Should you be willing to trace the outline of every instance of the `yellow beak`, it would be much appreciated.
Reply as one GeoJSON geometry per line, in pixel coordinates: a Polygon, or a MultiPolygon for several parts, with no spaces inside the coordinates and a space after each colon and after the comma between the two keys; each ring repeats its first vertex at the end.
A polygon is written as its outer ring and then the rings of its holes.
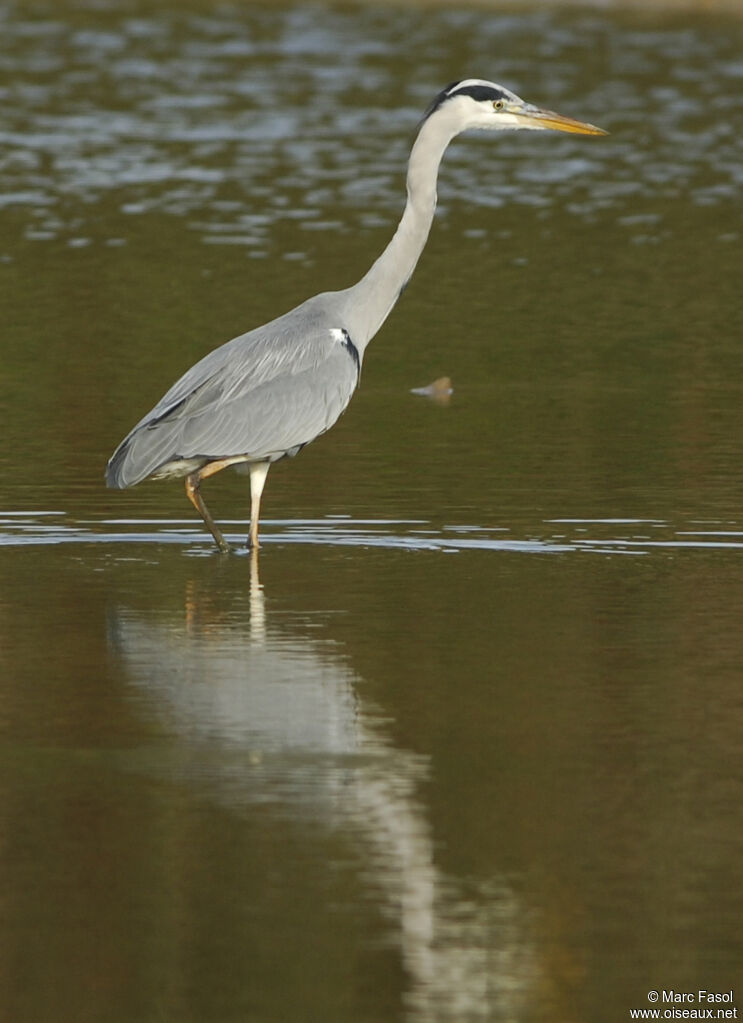
{"type": "Polygon", "coordinates": [[[608,135],[607,131],[591,124],[561,115],[554,112],[525,105],[520,111],[514,111],[515,117],[526,127],[560,130],[564,132],[589,135],[608,135]]]}

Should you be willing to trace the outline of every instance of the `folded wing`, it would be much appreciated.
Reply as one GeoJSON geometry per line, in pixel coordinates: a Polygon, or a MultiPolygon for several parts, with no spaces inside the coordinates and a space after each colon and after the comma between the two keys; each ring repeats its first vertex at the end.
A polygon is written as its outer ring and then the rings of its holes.
{"type": "Polygon", "coordinates": [[[231,341],[210,353],[181,377],[117,448],[108,465],[106,474],[109,487],[130,487],[149,476],[170,472],[183,474],[206,462],[225,458],[244,457],[246,461],[273,461],[294,453],[332,426],[346,407],[358,382],[358,356],[344,331],[325,324],[321,315],[313,315],[311,308],[298,320],[299,308],[286,316],[231,341]]]}

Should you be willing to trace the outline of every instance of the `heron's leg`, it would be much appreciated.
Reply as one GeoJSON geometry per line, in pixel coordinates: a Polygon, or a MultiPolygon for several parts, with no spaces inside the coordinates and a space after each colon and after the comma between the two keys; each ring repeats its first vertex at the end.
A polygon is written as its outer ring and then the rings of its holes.
{"type": "Polygon", "coordinates": [[[251,549],[259,548],[258,534],[260,505],[261,497],[270,465],[270,462],[258,462],[250,465],[251,515],[249,536],[247,545],[251,549]]]}
{"type": "Polygon", "coordinates": [[[189,499],[201,516],[204,522],[210,531],[221,553],[230,553],[230,547],[208,510],[200,493],[200,485],[203,479],[214,474],[229,465],[234,464],[233,460],[226,459],[209,463],[201,469],[187,476],[185,480],[186,493],[189,499]]]}

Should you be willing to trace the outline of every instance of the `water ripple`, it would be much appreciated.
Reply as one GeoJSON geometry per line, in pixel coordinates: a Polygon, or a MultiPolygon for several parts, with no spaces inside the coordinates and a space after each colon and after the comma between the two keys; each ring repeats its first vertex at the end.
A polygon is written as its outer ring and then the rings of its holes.
{"type": "MultiPolygon", "coordinates": [[[[743,529],[733,528],[735,523],[705,523],[705,528],[692,528],[696,523],[673,525],[660,519],[555,519],[542,521],[529,530],[504,526],[452,525],[438,526],[421,520],[354,519],[333,517],[318,519],[265,520],[262,526],[261,543],[267,547],[278,545],[312,545],[366,549],[373,548],[454,553],[471,551],[538,554],[592,553],[607,555],[643,555],[665,551],[719,549],[731,552],[743,549],[743,529]]],[[[140,545],[182,545],[197,553],[216,554],[211,539],[190,519],[132,519],[68,520],[63,512],[16,512],[0,515],[0,546],[19,547],[71,544],[140,545]]],[[[239,553],[246,553],[244,544],[249,522],[229,519],[223,523],[225,534],[239,553]]]]}
{"type": "MultiPolygon", "coordinates": [[[[490,206],[513,201],[548,210],[557,203],[581,219],[622,205],[629,192],[653,201],[673,194],[707,206],[727,202],[740,189],[743,139],[733,126],[742,113],[740,33],[627,27],[606,18],[552,11],[537,18],[549,80],[531,82],[540,69],[503,56],[534,39],[535,15],[494,15],[479,11],[391,11],[383,20],[373,8],[348,11],[317,8],[217,9],[201,15],[163,12],[137,17],[112,5],[89,6],[84,29],[61,2],[56,17],[4,12],[0,80],[0,189],[7,203],[23,208],[57,207],[55,223],[34,226],[36,240],[58,236],[69,223],[96,217],[95,205],[113,195],[123,208],[135,198],[142,211],[172,211],[165,185],[179,186],[178,212],[209,220],[226,181],[255,192],[268,185],[279,202],[294,203],[294,191],[334,182],[324,202],[361,222],[370,200],[385,224],[400,212],[402,170],[409,138],[431,91],[451,75],[446,54],[465,43],[475,63],[532,97],[598,121],[614,133],[600,145],[577,147],[573,138],[554,139],[548,150],[533,138],[498,151],[498,187],[493,189],[491,160],[483,160],[477,144],[459,147],[448,156],[443,198],[490,206]],[[575,46],[608,56],[600,74],[583,83],[576,82],[575,46]],[[415,79],[401,84],[398,70],[408,61],[411,32],[419,41],[423,64],[415,79]],[[73,195],[83,209],[66,204],[73,195]],[[493,68],[492,52],[502,54],[493,68]]],[[[236,229],[235,243],[250,246],[263,240],[236,229]]],[[[331,219],[318,192],[319,215],[331,219]]]]}

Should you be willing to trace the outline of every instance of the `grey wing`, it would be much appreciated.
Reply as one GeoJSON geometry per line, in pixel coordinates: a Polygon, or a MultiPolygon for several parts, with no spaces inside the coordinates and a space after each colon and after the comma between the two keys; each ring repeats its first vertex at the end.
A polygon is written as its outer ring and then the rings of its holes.
{"type": "Polygon", "coordinates": [[[131,486],[173,462],[193,460],[196,464],[217,459],[242,456],[251,461],[274,460],[295,452],[332,426],[348,404],[358,381],[359,363],[357,351],[343,330],[308,323],[305,316],[300,326],[291,315],[237,338],[211,353],[189,370],[138,424],[116,450],[107,467],[107,484],[116,487],[131,486]]]}

